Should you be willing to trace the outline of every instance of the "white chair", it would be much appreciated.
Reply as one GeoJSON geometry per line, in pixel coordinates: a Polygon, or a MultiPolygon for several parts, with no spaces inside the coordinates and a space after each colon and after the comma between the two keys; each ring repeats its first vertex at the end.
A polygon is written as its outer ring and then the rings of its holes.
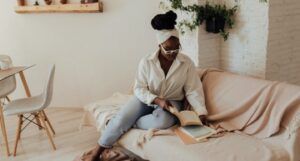
{"type": "MultiPolygon", "coordinates": [[[[11,76],[7,78],[4,78],[6,79],[0,81],[0,126],[4,140],[6,147],[7,156],[9,156],[10,155],[8,142],[6,130],[5,126],[5,122],[2,110],[3,104],[2,99],[7,99],[10,103],[10,100],[8,96],[10,94],[16,89],[16,80],[15,76],[11,76]]],[[[12,61],[10,57],[6,55],[0,55],[0,57],[1,61],[5,59],[6,61],[10,63],[10,64],[7,65],[10,66],[12,61]]]]}
{"type": "Polygon", "coordinates": [[[16,136],[14,151],[13,155],[16,156],[18,142],[20,139],[21,133],[26,126],[22,127],[25,121],[29,121],[28,124],[33,123],[46,131],[47,136],[48,136],[53,149],[56,150],[56,148],[52,138],[52,135],[50,133],[50,129],[54,136],[55,132],[51,124],[44,110],[44,109],[48,107],[51,101],[52,97],[53,89],[53,85],[55,69],[55,65],[52,65],[50,71],[49,75],[44,91],[40,95],[28,98],[19,99],[15,100],[4,106],[4,115],[18,115],[19,119],[16,136]],[[34,122],[34,119],[39,120],[39,121],[34,122]],[[32,117],[33,115],[33,118],[29,118],[32,117]],[[24,115],[29,115],[27,116],[24,115]]]}
{"type": "MultiPolygon", "coordinates": [[[[16,89],[16,81],[15,76],[11,76],[1,81],[0,82],[0,88],[1,86],[0,93],[0,99],[6,98],[9,102],[10,100],[8,96],[10,94],[16,89]]],[[[0,55],[0,70],[6,66],[8,68],[12,67],[12,59],[7,55],[0,55]]]]}

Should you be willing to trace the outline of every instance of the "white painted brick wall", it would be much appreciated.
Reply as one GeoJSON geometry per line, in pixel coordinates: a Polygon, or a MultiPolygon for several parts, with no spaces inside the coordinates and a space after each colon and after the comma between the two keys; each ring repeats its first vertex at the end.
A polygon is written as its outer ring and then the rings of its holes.
{"type": "MultiPolygon", "coordinates": [[[[206,32],[205,27],[205,23],[203,23],[198,29],[198,63],[199,61],[198,66],[202,68],[211,67],[221,68],[220,67],[220,57],[221,41],[222,41],[221,37],[217,34],[210,33],[206,32]]],[[[198,4],[200,4],[204,5],[206,2],[206,0],[198,0],[198,4]]],[[[208,2],[213,3],[219,3],[219,0],[211,0],[208,2]]]]}
{"type": "MultiPolygon", "coordinates": [[[[202,25],[192,32],[190,32],[187,29],[185,34],[181,35],[181,41],[183,48],[183,52],[191,57],[194,62],[197,66],[202,68],[209,67],[215,67],[219,68],[220,66],[220,48],[221,42],[220,44],[221,39],[218,35],[209,33],[208,34],[205,30],[205,25],[202,25]]],[[[193,4],[205,4],[206,0],[185,0],[183,1],[184,5],[193,4]]],[[[181,14],[183,13],[179,12],[179,21],[183,19],[190,19],[191,15],[181,14]]],[[[217,1],[219,0],[214,0],[217,1]]],[[[214,1],[209,1],[212,2],[214,1]]]]}
{"type": "MultiPolygon", "coordinates": [[[[225,43],[219,34],[213,34],[205,32],[205,25],[202,25],[193,32],[188,32],[180,37],[183,45],[184,53],[190,56],[199,67],[217,67],[229,71],[245,75],[249,75],[272,80],[286,81],[291,83],[300,84],[300,0],[271,0],[267,3],[262,3],[257,0],[215,0],[209,2],[225,3],[229,6],[239,5],[239,9],[237,14],[235,27],[230,32],[230,37],[225,43]]],[[[204,4],[206,0],[185,0],[184,3],[191,4],[193,3],[204,4]]],[[[190,16],[179,13],[179,19],[190,18],[190,16]]]]}
{"type": "Polygon", "coordinates": [[[228,40],[224,42],[223,40],[221,43],[221,52],[220,56],[221,61],[220,63],[222,69],[241,74],[254,76],[258,77],[265,78],[266,55],[267,51],[266,48],[267,44],[268,24],[268,5],[260,3],[258,0],[241,0],[236,2],[235,0],[227,0],[225,5],[232,6],[238,3],[239,7],[236,17],[236,23],[234,28],[230,32],[230,36],[228,40]]]}

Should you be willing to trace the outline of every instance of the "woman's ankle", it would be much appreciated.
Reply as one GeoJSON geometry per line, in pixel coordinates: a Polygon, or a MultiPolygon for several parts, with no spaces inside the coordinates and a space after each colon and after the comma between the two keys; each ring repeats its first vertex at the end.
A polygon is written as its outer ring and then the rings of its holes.
{"type": "Polygon", "coordinates": [[[100,156],[102,153],[106,148],[101,146],[98,144],[97,145],[95,149],[95,154],[98,156],[100,156]]]}

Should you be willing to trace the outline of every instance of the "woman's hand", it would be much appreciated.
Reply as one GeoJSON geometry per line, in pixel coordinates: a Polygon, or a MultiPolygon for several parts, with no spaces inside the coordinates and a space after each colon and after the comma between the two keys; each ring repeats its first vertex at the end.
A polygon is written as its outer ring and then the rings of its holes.
{"type": "Polygon", "coordinates": [[[184,97],[183,101],[184,109],[182,110],[192,110],[190,105],[186,97],[184,97]]]}
{"type": "Polygon", "coordinates": [[[164,109],[165,109],[169,110],[169,106],[171,106],[171,103],[167,100],[157,97],[156,97],[154,101],[154,103],[164,109]]]}
{"type": "Polygon", "coordinates": [[[207,125],[207,122],[206,115],[200,115],[199,117],[200,119],[203,124],[203,125],[207,125]]]}

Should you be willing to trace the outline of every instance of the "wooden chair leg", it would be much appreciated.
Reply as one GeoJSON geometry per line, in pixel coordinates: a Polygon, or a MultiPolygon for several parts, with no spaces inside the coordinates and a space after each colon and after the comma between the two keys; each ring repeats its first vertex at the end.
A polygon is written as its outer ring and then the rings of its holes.
{"type": "Polygon", "coordinates": [[[9,102],[11,102],[11,99],[7,96],[6,95],[6,100],[9,102]]]}
{"type": "Polygon", "coordinates": [[[4,140],[5,143],[7,156],[11,155],[10,154],[8,141],[7,136],[6,130],[4,117],[3,112],[3,110],[1,104],[0,105],[0,127],[2,131],[2,133],[4,140]]]}
{"type": "Polygon", "coordinates": [[[40,126],[38,127],[40,131],[41,130],[43,129],[38,115],[37,113],[33,113],[34,116],[37,124],[38,125],[40,126]]]}
{"type": "Polygon", "coordinates": [[[23,122],[23,115],[19,115],[18,128],[17,126],[16,137],[14,151],[13,155],[16,156],[18,143],[20,139],[21,135],[21,130],[23,122]]]}
{"type": "Polygon", "coordinates": [[[53,150],[56,150],[56,148],[53,140],[47,125],[45,121],[45,115],[44,117],[42,110],[40,113],[39,111],[39,116],[44,128],[49,139],[52,146],[53,150]]]}
{"type": "Polygon", "coordinates": [[[49,125],[51,132],[52,130],[53,135],[55,135],[55,132],[53,127],[51,123],[50,122],[50,121],[47,116],[44,110],[42,112],[45,117],[45,120],[48,125],[49,125]]]}

